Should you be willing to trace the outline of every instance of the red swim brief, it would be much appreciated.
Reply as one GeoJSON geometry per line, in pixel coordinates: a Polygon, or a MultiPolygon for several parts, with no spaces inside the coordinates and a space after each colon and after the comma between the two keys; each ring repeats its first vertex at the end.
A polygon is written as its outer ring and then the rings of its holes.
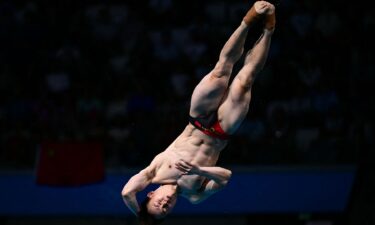
{"type": "Polygon", "coordinates": [[[200,130],[205,134],[222,140],[226,140],[230,138],[230,135],[226,133],[225,132],[220,125],[220,124],[217,118],[217,113],[213,113],[208,115],[209,116],[195,118],[191,116],[189,116],[189,122],[195,127],[200,130]]]}

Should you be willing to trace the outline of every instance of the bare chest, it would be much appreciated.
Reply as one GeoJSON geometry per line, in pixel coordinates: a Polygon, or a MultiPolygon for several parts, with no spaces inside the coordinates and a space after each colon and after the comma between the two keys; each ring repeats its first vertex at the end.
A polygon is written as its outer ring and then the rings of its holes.
{"type": "Polygon", "coordinates": [[[153,181],[154,183],[163,184],[177,184],[181,193],[194,193],[198,192],[201,187],[204,180],[204,177],[203,177],[196,175],[185,175],[179,170],[175,168],[175,166],[170,163],[166,163],[168,164],[165,164],[159,169],[155,178],[153,181]]]}
{"type": "Polygon", "coordinates": [[[170,183],[176,184],[177,182],[183,174],[182,173],[182,172],[177,169],[176,168],[172,162],[164,162],[161,167],[157,170],[156,175],[153,180],[154,183],[163,184],[172,184],[170,183]]]}

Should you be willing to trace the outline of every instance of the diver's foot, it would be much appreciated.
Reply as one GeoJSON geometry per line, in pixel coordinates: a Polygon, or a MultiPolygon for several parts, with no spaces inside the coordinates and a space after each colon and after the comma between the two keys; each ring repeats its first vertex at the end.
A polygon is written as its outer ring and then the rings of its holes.
{"type": "Polygon", "coordinates": [[[266,29],[272,31],[274,30],[276,21],[275,16],[275,6],[272,4],[266,1],[256,1],[249,11],[247,13],[243,19],[244,22],[249,26],[253,25],[253,24],[261,18],[264,18],[265,26],[266,29]]]}
{"type": "Polygon", "coordinates": [[[249,26],[251,26],[261,18],[261,14],[258,13],[256,7],[257,2],[255,2],[253,6],[248,11],[243,19],[244,22],[249,26]]]}

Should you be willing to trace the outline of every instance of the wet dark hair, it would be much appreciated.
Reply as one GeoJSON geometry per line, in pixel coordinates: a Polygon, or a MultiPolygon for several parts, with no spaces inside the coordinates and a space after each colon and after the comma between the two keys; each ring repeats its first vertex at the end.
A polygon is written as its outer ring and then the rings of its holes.
{"type": "Polygon", "coordinates": [[[157,225],[162,223],[165,219],[157,219],[152,215],[148,212],[148,210],[147,205],[151,198],[147,197],[143,201],[140,206],[140,211],[138,217],[138,221],[140,225],[157,225]]]}

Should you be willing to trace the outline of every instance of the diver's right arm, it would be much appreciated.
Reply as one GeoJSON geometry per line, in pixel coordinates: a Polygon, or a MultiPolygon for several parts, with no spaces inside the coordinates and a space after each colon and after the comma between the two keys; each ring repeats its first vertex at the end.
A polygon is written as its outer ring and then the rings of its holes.
{"type": "Polygon", "coordinates": [[[137,217],[140,210],[140,209],[136,196],[136,194],[146,188],[151,182],[155,175],[155,172],[149,166],[141,171],[137,174],[130,178],[123,188],[121,194],[124,202],[129,209],[130,209],[137,217]]]}

